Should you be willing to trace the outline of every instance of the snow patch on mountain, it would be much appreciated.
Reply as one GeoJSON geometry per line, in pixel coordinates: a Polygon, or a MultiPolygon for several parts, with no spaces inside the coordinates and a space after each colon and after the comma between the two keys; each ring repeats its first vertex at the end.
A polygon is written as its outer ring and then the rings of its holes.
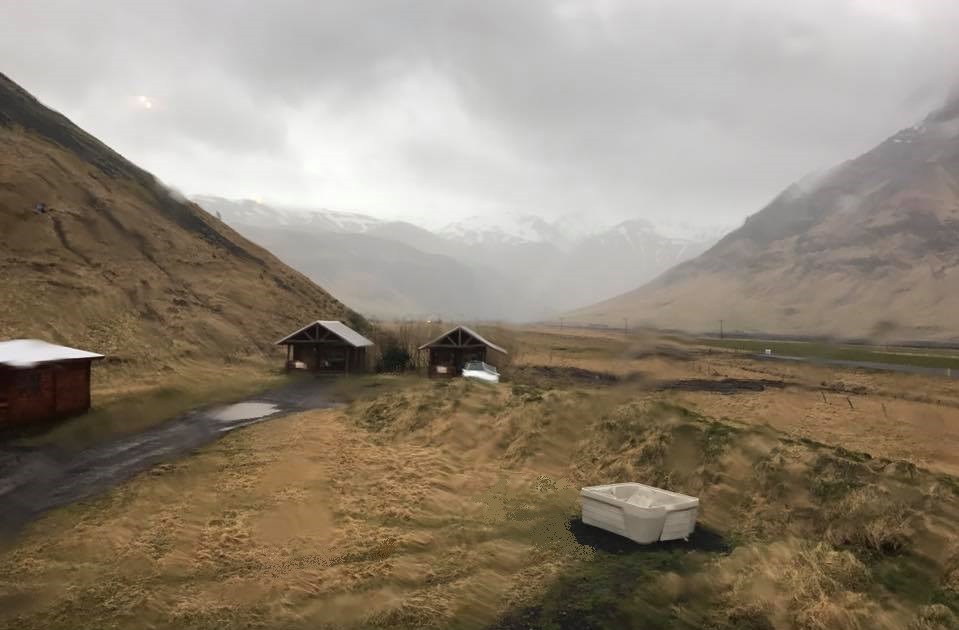
{"type": "Polygon", "coordinates": [[[496,217],[477,215],[449,224],[438,231],[439,236],[460,241],[470,245],[520,244],[530,242],[549,242],[555,239],[556,235],[554,226],[540,217],[526,214],[507,214],[496,217]]]}
{"type": "Polygon", "coordinates": [[[288,227],[292,228],[307,227],[317,230],[344,233],[364,233],[384,223],[382,220],[361,213],[311,208],[280,207],[268,205],[256,200],[232,200],[210,195],[195,195],[190,198],[209,212],[217,215],[229,223],[261,227],[288,227]]]}
{"type": "Polygon", "coordinates": [[[638,247],[642,246],[638,237],[642,240],[659,239],[681,242],[715,241],[731,229],[728,225],[705,225],[679,221],[664,221],[654,223],[646,219],[632,219],[614,224],[603,224],[586,218],[584,213],[579,215],[567,215],[554,220],[548,220],[532,215],[509,215],[496,217],[476,216],[450,224],[438,232],[441,236],[474,245],[535,243],[548,243],[563,249],[567,249],[587,239],[614,231],[638,247]]]}
{"type": "MultiPolygon", "coordinates": [[[[449,224],[437,230],[428,230],[441,238],[461,244],[478,246],[519,245],[526,243],[550,244],[562,250],[568,250],[584,240],[613,231],[617,232],[625,239],[634,241],[642,235],[643,240],[656,239],[696,242],[717,240],[732,228],[726,225],[704,225],[681,221],[652,221],[637,218],[615,223],[604,223],[593,219],[588,211],[549,219],[531,214],[476,215],[449,224]]],[[[261,227],[301,227],[316,230],[342,233],[361,234],[388,226],[390,222],[361,213],[319,208],[303,208],[271,206],[255,200],[231,200],[209,195],[197,195],[190,198],[212,213],[219,214],[226,222],[261,227]]],[[[415,221],[410,221],[411,225],[420,225],[415,221]]]]}

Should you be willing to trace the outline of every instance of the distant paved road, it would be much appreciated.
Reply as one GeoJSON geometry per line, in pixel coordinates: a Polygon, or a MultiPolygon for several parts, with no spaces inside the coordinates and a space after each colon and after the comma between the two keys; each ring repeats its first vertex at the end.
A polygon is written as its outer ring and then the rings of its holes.
{"type": "Polygon", "coordinates": [[[955,378],[959,378],[959,370],[948,370],[944,368],[936,368],[904,364],[833,359],[779,355],[753,354],[753,358],[765,360],[776,360],[801,362],[884,371],[888,371],[955,378]]]}
{"type": "Polygon", "coordinates": [[[176,459],[214,441],[226,433],[240,427],[300,411],[334,406],[329,397],[329,382],[313,379],[284,387],[233,405],[191,411],[140,433],[114,439],[92,447],[75,451],[49,446],[27,448],[0,445],[0,533],[11,534],[45,511],[104,492],[124,480],[159,463],[176,459]],[[256,411],[265,415],[253,418],[243,411],[256,411]]]}

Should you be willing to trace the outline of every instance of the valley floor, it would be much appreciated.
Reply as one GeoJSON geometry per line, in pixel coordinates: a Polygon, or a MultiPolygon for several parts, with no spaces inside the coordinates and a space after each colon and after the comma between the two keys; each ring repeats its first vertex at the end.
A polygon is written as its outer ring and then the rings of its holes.
{"type": "Polygon", "coordinates": [[[347,407],[295,414],[235,431],[195,456],[157,466],[99,498],[50,512],[0,549],[0,627],[46,628],[175,627],[605,628],[950,628],[959,617],[959,479],[959,387],[955,381],[757,362],[721,352],[705,353],[658,339],[523,331],[507,383],[435,382],[413,377],[369,377],[342,384],[347,407]],[[577,491],[583,484],[638,480],[702,497],[700,530],[689,544],[639,547],[583,526],[578,520],[577,491]]]}

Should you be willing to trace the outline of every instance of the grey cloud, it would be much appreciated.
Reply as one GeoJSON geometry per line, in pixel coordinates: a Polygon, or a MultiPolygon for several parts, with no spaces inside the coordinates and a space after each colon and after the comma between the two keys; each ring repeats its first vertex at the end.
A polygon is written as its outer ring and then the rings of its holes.
{"type": "Polygon", "coordinates": [[[41,0],[9,6],[0,29],[0,54],[13,78],[174,185],[231,196],[256,187],[263,196],[290,203],[351,207],[378,213],[413,211],[455,198],[448,212],[468,215],[489,207],[558,215],[584,208],[611,216],[743,217],[799,176],[852,156],[935,108],[957,76],[959,8],[952,0],[808,0],[803,2],[740,0],[549,2],[544,0],[461,2],[327,0],[257,3],[176,1],[135,5],[119,1],[83,3],[41,0]],[[148,92],[168,107],[144,116],[123,104],[138,92],[148,92]],[[339,165],[348,185],[318,175],[304,164],[314,153],[318,163],[339,165]],[[296,133],[302,120],[317,120],[319,129],[350,129],[331,138],[296,133]],[[420,122],[406,127],[396,111],[412,108],[420,122]],[[369,169],[371,152],[394,186],[369,169]],[[437,99],[434,83],[445,87],[453,97],[437,99]]]}

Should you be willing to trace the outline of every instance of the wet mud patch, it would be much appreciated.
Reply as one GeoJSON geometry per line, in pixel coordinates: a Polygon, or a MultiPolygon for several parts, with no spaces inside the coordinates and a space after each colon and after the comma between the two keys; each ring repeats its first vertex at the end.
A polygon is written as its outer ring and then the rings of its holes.
{"type": "Polygon", "coordinates": [[[663,359],[686,362],[691,361],[695,358],[695,354],[688,350],[673,346],[662,345],[651,348],[641,348],[632,350],[627,354],[630,358],[638,360],[653,359],[663,359]]]}
{"type": "Polygon", "coordinates": [[[643,379],[643,374],[637,373],[621,376],[607,372],[597,371],[571,366],[527,365],[515,369],[511,375],[511,380],[515,383],[540,387],[607,386],[619,383],[639,381],[643,379]]]}
{"type": "Polygon", "coordinates": [[[786,386],[786,382],[781,380],[724,378],[719,380],[705,379],[686,379],[662,382],[658,386],[659,390],[669,391],[710,392],[726,394],[732,394],[751,391],[760,392],[768,388],[782,389],[786,386]]]}

